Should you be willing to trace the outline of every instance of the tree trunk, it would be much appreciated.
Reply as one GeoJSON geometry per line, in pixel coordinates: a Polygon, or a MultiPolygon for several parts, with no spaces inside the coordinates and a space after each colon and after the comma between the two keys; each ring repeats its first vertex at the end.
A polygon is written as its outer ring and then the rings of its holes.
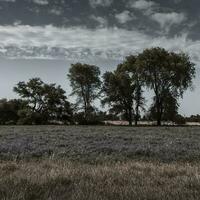
{"type": "Polygon", "coordinates": [[[135,110],[135,126],[139,125],[138,124],[139,116],[139,107],[137,103],[135,110]]]}
{"type": "Polygon", "coordinates": [[[161,119],[159,117],[157,120],[157,126],[161,126],[161,119]]]}
{"type": "Polygon", "coordinates": [[[162,124],[162,116],[163,112],[162,109],[162,105],[160,104],[158,105],[157,116],[157,126],[161,126],[162,124]]]}
{"type": "Polygon", "coordinates": [[[162,106],[159,98],[157,98],[156,102],[157,106],[156,104],[157,110],[157,126],[161,126],[162,116],[162,106]]]}
{"type": "Polygon", "coordinates": [[[85,94],[83,86],[81,84],[81,93],[84,105],[84,117],[86,121],[87,115],[87,103],[85,94]]]}
{"type": "Polygon", "coordinates": [[[128,118],[129,122],[129,126],[132,126],[132,120],[133,122],[132,113],[132,109],[130,108],[129,107],[128,114],[129,120],[128,118]]]}
{"type": "Polygon", "coordinates": [[[135,121],[135,126],[139,125],[138,124],[138,120],[136,116],[135,121]]]}

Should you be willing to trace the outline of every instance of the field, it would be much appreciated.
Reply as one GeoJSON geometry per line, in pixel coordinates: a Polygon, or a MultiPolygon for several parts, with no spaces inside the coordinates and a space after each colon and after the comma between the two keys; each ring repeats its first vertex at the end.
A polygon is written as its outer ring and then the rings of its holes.
{"type": "Polygon", "coordinates": [[[0,129],[0,200],[63,200],[67,199],[72,200],[98,200],[163,199],[200,199],[200,127],[140,127],[136,128],[132,127],[100,126],[95,127],[85,126],[10,126],[6,127],[2,126],[0,129]]]}

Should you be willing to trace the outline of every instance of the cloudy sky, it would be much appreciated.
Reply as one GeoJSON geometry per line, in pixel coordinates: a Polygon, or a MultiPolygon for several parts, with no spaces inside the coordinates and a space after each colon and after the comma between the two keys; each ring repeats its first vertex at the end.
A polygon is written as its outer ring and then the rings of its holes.
{"type": "Polygon", "coordinates": [[[55,82],[62,85],[64,89],[70,92],[66,78],[67,72],[71,63],[78,62],[83,62],[95,64],[101,67],[102,71],[111,70],[115,68],[117,64],[121,62],[126,55],[140,53],[144,48],[160,46],[170,50],[178,52],[183,51],[189,54],[192,60],[196,64],[197,76],[194,82],[194,91],[188,91],[181,102],[180,112],[185,115],[196,114],[200,113],[200,106],[199,102],[200,96],[200,21],[200,0],[90,0],[0,0],[0,97],[13,98],[17,96],[12,92],[12,88],[18,81],[27,79],[37,76],[48,82],[55,82]]]}

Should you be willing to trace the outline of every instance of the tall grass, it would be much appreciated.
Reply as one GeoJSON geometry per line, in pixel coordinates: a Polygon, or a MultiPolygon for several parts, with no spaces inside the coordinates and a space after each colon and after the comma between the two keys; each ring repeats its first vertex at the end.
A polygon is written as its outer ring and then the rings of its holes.
{"type": "Polygon", "coordinates": [[[190,200],[199,199],[200,195],[200,167],[198,164],[176,163],[166,164],[151,162],[138,162],[134,161],[112,164],[94,165],[82,164],[64,161],[44,160],[40,162],[28,162],[20,161],[19,163],[13,162],[2,162],[0,165],[0,199],[3,200],[134,200],[140,199],[165,200],[169,199],[182,200],[190,200]]]}

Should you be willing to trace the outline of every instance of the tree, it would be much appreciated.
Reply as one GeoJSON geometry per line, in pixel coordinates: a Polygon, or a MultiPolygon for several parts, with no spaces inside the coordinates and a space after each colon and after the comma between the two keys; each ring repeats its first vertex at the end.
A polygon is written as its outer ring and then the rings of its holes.
{"type": "Polygon", "coordinates": [[[105,95],[103,100],[102,103],[104,104],[108,104],[111,108],[110,112],[114,112],[117,114],[123,113],[124,114],[126,119],[129,121],[129,125],[132,125],[133,117],[133,105],[134,97],[133,95],[135,88],[131,83],[131,78],[125,73],[120,73],[116,71],[114,72],[106,72],[103,76],[103,84],[102,91],[105,95]]]}
{"type": "Polygon", "coordinates": [[[119,65],[117,69],[118,72],[122,72],[126,73],[130,76],[132,83],[131,83],[134,87],[133,95],[134,99],[134,115],[135,125],[137,125],[140,117],[140,110],[143,110],[144,112],[145,99],[143,96],[144,91],[143,90],[144,82],[137,68],[137,62],[136,64],[137,58],[137,56],[131,55],[127,57],[123,64],[119,65]]]}
{"type": "Polygon", "coordinates": [[[135,121],[135,125],[137,125],[139,119],[140,113],[140,108],[143,108],[144,104],[143,91],[142,86],[143,88],[143,82],[139,75],[137,71],[136,64],[136,57],[134,56],[128,56],[124,63],[120,64],[114,72],[106,72],[103,77],[104,81],[102,90],[105,96],[104,100],[102,102],[103,104],[107,103],[111,108],[111,111],[115,112],[117,114],[121,113],[125,115],[125,118],[129,121],[129,125],[132,125],[133,117],[134,116],[135,121]]]}
{"type": "Polygon", "coordinates": [[[169,52],[164,49],[160,48],[154,48],[150,49],[143,50],[143,53],[139,54],[137,61],[138,70],[142,77],[143,77],[147,87],[153,90],[155,95],[154,97],[156,108],[157,121],[157,125],[161,125],[162,117],[163,119],[164,105],[166,100],[167,100],[166,96],[170,94],[174,99],[178,100],[179,97],[182,97],[185,90],[192,86],[192,81],[195,76],[195,69],[194,65],[190,60],[190,59],[187,55],[183,53],[179,53],[169,52]]]}
{"type": "Polygon", "coordinates": [[[76,102],[79,107],[80,108],[84,110],[84,117],[86,121],[88,120],[89,116],[94,110],[94,108],[92,104],[94,100],[98,98],[100,94],[99,91],[101,86],[100,75],[100,71],[98,67],[96,66],[78,63],[76,64],[72,64],[70,70],[69,68],[69,72],[68,77],[71,83],[72,90],[72,94],[70,95],[76,95],[77,97],[77,102],[76,102]]]}
{"type": "Polygon", "coordinates": [[[72,117],[72,110],[70,104],[67,100],[66,96],[65,95],[65,91],[59,86],[54,85],[56,84],[47,84],[43,82],[40,78],[32,78],[34,79],[30,79],[27,83],[23,82],[19,82],[15,88],[14,86],[14,91],[24,100],[27,102],[27,107],[22,110],[21,109],[20,115],[21,113],[21,118],[24,118],[25,123],[30,123],[43,124],[48,123],[52,120],[62,120],[68,116],[68,121],[70,121],[72,117]]]}
{"type": "Polygon", "coordinates": [[[0,124],[4,125],[9,124],[17,124],[17,123],[19,119],[19,110],[23,109],[26,105],[26,102],[23,101],[18,99],[6,100],[8,99],[1,99],[0,102],[0,124]]]}
{"type": "Polygon", "coordinates": [[[72,122],[72,111],[71,104],[67,101],[67,97],[65,95],[65,91],[61,88],[60,84],[59,86],[56,86],[56,84],[44,84],[44,89],[45,93],[43,103],[43,112],[52,120],[56,120],[72,122]]]}
{"type": "Polygon", "coordinates": [[[23,99],[27,101],[29,106],[33,112],[40,112],[42,111],[44,94],[45,94],[44,88],[44,84],[42,80],[38,78],[32,78],[34,79],[30,79],[26,84],[24,81],[18,83],[16,87],[13,88],[14,92],[15,92],[23,99]]]}
{"type": "MultiPolygon", "coordinates": [[[[178,115],[178,111],[179,105],[176,98],[174,98],[170,93],[165,95],[165,101],[163,103],[163,109],[162,120],[166,121],[170,121],[175,122],[178,115]]],[[[153,102],[151,106],[149,111],[149,115],[148,118],[152,120],[156,120],[157,118],[156,103],[156,99],[154,96],[153,102]]]]}

